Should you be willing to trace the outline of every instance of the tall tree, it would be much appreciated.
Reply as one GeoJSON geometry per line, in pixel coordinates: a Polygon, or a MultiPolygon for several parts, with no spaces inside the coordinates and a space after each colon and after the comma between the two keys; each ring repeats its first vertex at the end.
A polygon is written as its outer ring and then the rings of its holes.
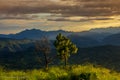
{"type": "Polygon", "coordinates": [[[48,69],[48,65],[50,62],[48,55],[51,51],[50,44],[50,43],[47,37],[45,37],[41,38],[41,39],[36,41],[35,46],[37,53],[43,53],[44,57],[45,65],[46,69],[48,69]]]}
{"type": "Polygon", "coordinates": [[[60,33],[61,34],[58,34],[54,43],[54,47],[55,46],[58,53],[59,58],[63,61],[64,61],[66,67],[68,59],[69,58],[71,54],[73,54],[77,53],[78,49],[75,44],[74,44],[70,41],[71,40],[67,38],[60,33]]]}

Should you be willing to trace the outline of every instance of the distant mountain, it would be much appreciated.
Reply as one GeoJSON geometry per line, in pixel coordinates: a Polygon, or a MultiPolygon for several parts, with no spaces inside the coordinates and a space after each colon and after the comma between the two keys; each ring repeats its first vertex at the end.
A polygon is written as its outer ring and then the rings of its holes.
{"type": "Polygon", "coordinates": [[[72,41],[73,42],[79,47],[91,47],[95,46],[100,45],[100,42],[90,37],[83,36],[77,35],[71,35],[67,37],[70,38],[72,41]]]}
{"type": "Polygon", "coordinates": [[[69,38],[76,44],[80,47],[88,47],[97,46],[109,44],[114,44],[112,45],[116,44],[120,45],[119,40],[119,38],[120,37],[116,35],[118,34],[119,36],[120,31],[120,28],[118,27],[111,27],[107,28],[104,28],[92,29],[88,31],[78,32],[71,32],[62,30],[52,31],[44,31],[37,29],[27,29],[18,33],[14,34],[4,35],[6,34],[0,34],[0,38],[4,38],[19,39],[26,39],[35,40],[40,39],[40,38],[45,36],[50,40],[55,40],[56,36],[60,33],[61,33],[69,38]],[[113,41],[117,41],[114,39],[116,39],[119,41],[115,42],[113,41]]]}
{"type": "Polygon", "coordinates": [[[79,32],[70,32],[61,30],[55,31],[43,31],[36,29],[32,29],[30,30],[26,30],[19,32],[21,33],[11,34],[7,35],[1,34],[0,35],[1,38],[5,38],[20,39],[34,39],[32,40],[40,39],[42,37],[47,36],[50,40],[54,40],[57,35],[57,34],[61,33],[66,36],[72,35],[74,35],[72,34],[86,37],[90,37],[95,39],[100,40],[109,35],[110,34],[105,33],[107,34],[103,33],[105,34],[101,33],[87,31],[79,32]]]}
{"type": "Polygon", "coordinates": [[[89,30],[91,32],[104,33],[108,33],[115,34],[120,32],[120,27],[109,27],[107,28],[97,28],[89,30]]]}
{"type": "Polygon", "coordinates": [[[45,35],[46,35],[45,32],[37,29],[33,29],[29,30],[27,29],[23,31],[12,36],[11,37],[11,38],[18,39],[36,39],[40,38],[45,35]]]}
{"type": "Polygon", "coordinates": [[[104,44],[105,44],[108,45],[106,44],[115,45],[120,45],[120,33],[116,33],[118,34],[114,34],[104,38],[103,40],[104,44]]]}
{"type": "Polygon", "coordinates": [[[88,31],[85,31],[81,32],[74,33],[71,35],[75,34],[73,35],[78,35],[82,37],[86,37],[96,39],[94,40],[100,41],[106,37],[112,34],[110,33],[100,33],[88,31]]]}
{"type": "Polygon", "coordinates": [[[29,29],[31,30],[27,29],[25,30],[15,34],[11,34],[7,35],[3,34],[0,34],[0,37],[8,38],[19,39],[38,39],[44,36],[46,36],[50,39],[55,39],[56,35],[60,33],[61,33],[66,36],[73,34],[76,34],[80,36],[90,37],[95,39],[100,40],[106,37],[107,36],[118,33],[120,32],[120,28],[118,27],[110,27],[108,28],[100,28],[92,29],[88,31],[78,32],[71,32],[62,30],[52,31],[44,31],[37,29],[29,29]]]}
{"type": "Polygon", "coordinates": [[[39,39],[42,37],[46,36],[51,40],[56,39],[54,38],[58,35],[56,34],[62,33],[62,34],[67,36],[70,32],[65,31],[61,30],[55,31],[44,31],[37,29],[33,29],[29,30],[27,29],[25,30],[15,34],[3,35],[5,34],[0,34],[0,37],[5,38],[19,39],[30,39],[34,40],[39,39]]]}

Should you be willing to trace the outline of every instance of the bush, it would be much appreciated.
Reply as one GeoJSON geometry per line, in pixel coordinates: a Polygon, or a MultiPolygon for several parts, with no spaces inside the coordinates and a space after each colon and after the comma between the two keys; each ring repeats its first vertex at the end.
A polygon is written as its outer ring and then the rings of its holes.
{"type": "Polygon", "coordinates": [[[74,74],[71,76],[71,80],[98,80],[96,74],[94,73],[82,73],[79,75],[74,75],[74,74]]]}

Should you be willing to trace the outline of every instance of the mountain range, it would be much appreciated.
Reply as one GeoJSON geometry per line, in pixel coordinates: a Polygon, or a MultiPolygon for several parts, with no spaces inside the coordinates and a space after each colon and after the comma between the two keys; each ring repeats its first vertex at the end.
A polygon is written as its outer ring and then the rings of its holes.
{"type": "MultiPolygon", "coordinates": [[[[15,34],[10,34],[6,35],[4,34],[0,34],[0,43],[6,39],[7,41],[7,39],[11,41],[17,41],[16,43],[22,40],[30,40],[32,41],[37,40],[45,36],[50,40],[52,41],[55,40],[56,36],[60,33],[61,33],[65,36],[66,36],[72,40],[74,44],[75,43],[78,47],[91,47],[95,46],[108,45],[118,45],[119,47],[120,43],[120,28],[118,27],[110,27],[108,28],[102,28],[92,29],[88,31],[78,32],[71,32],[62,30],[52,31],[44,31],[37,29],[29,29],[31,30],[27,29],[25,30],[15,34]]],[[[22,41],[23,43],[25,42],[23,41],[22,41]]]]}

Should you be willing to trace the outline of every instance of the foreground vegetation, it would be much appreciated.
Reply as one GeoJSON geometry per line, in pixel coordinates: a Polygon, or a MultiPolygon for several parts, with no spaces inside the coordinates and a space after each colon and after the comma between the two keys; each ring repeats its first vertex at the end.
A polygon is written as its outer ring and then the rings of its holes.
{"type": "Polygon", "coordinates": [[[93,67],[93,65],[73,65],[71,66],[65,66],[67,67],[59,66],[61,67],[55,66],[51,67],[47,70],[43,69],[39,69],[38,71],[38,69],[23,71],[15,71],[5,70],[1,68],[0,71],[0,80],[119,80],[120,78],[120,74],[113,71],[111,71],[107,69],[99,67],[93,67]]]}

